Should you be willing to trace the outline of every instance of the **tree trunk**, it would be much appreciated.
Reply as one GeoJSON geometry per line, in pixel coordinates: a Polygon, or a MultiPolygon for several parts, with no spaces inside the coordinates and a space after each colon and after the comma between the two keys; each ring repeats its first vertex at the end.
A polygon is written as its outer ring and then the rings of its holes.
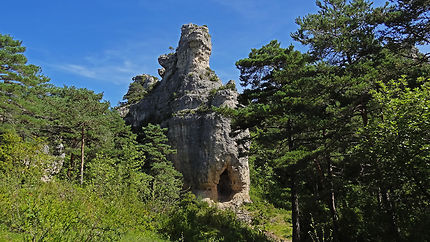
{"type": "Polygon", "coordinates": [[[333,166],[329,158],[328,160],[329,165],[328,170],[328,179],[330,189],[329,202],[329,206],[333,223],[333,240],[335,241],[339,241],[338,215],[336,209],[335,196],[333,178],[333,173],[332,175],[333,170],[333,166]]]}
{"type": "MultiPolygon", "coordinates": [[[[292,215],[292,224],[293,230],[292,241],[294,242],[298,242],[301,240],[300,237],[300,232],[299,207],[296,183],[297,183],[296,178],[297,167],[296,169],[297,164],[292,166],[293,173],[292,171],[291,182],[291,193],[292,215]]],[[[292,129],[291,120],[288,120],[288,147],[290,151],[294,150],[294,146],[292,134],[292,129]]]]}
{"type": "Polygon", "coordinates": [[[81,162],[80,179],[80,183],[82,186],[83,182],[84,166],[84,156],[85,140],[85,128],[86,127],[82,126],[81,135],[81,162]]]}
{"type": "Polygon", "coordinates": [[[71,153],[70,162],[69,167],[67,173],[68,178],[71,179],[72,175],[72,171],[74,170],[74,159],[75,157],[73,153],[71,153]]]}
{"type": "MultiPolygon", "coordinates": [[[[326,160],[328,165],[328,172],[327,177],[325,180],[329,188],[329,192],[328,205],[330,210],[332,222],[333,224],[333,241],[339,241],[339,236],[338,215],[336,209],[335,194],[334,190],[333,173],[333,165],[328,150],[325,151],[327,152],[324,156],[324,160],[326,160]]],[[[326,133],[324,129],[323,132],[323,138],[326,139],[326,133]]]]}
{"type": "Polygon", "coordinates": [[[364,127],[367,126],[368,122],[368,117],[367,110],[366,106],[363,105],[363,110],[361,112],[362,119],[363,121],[363,125],[364,127]]]}
{"type": "Polygon", "coordinates": [[[361,102],[360,106],[361,106],[360,111],[362,118],[364,128],[366,125],[367,127],[368,122],[368,118],[367,103],[364,96],[361,97],[361,102]]]}
{"type": "Polygon", "coordinates": [[[382,188],[378,187],[377,196],[378,205],[379,209],[383,210],[381,209],[385,208],[383,206],[382,200],[383,202],[382,196],[381,189],[382,188]]]}
{"type": "Polygon", "coordinates": [[[300,233],[299,206],[297,192],[295,177],[295,175],[294,174],[291,178],[291,194],[292,214],[292,224],[293,230],[292,241],[294,242],[298,242],[301,240],[300,237],[300,233]]]}
{"type": "Polygon", "coordinates": [[[394,241],[400,241],[399,228],[397,224],[397,218],[395,205],[394,201],[391,200],[389,189],[388,189],[383,192],[383,201],[386,208],[386,212],[389,218],[390,225],[390,229],[389,233],[392,237],[394,241]]]}

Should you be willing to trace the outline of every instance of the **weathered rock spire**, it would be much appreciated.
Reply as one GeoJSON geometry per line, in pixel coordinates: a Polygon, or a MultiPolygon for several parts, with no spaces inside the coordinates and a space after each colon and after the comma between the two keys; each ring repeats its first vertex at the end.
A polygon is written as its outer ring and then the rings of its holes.
{"type": "Polygon", "coordinates": [[[149,122],[156,123],[168,128],[168,137],[172,146],[178,151],[171,158],[176,168],[183,174],[185,182],[198,196],[216,201],[234,204],[238,204],[249,201],[249,171],[247,157],[239,157],[239,152],[247,147],[238,146],[237,140],[247,134],[241,133],[232,138],[230,119],[212,111],[212,107],[228,106],[234,108],[237,104],[237,93],[233,81],[224,86],[215,73],[209,66],[209,60],[211,52],[211,40],[207,27],[190,24],[182,25],[180,41],[175,53],[159,56],[159,62],[162,67],[159,72],[163,79],[153,87],[143,100],[131,106],[126,121],[137,128],[149,122]]]}

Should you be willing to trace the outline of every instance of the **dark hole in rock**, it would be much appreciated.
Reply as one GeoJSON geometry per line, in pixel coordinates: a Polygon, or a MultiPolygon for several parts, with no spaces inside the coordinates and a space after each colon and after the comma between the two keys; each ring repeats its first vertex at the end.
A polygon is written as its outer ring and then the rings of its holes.
{"type": "Polygon", "coordinates": [[[220,177],[219,182],[217,186],[218,196],[218,201],[221,202],[225,202],[230,200],[233,192],[231,187],[232,185],[227,169],[220,175],[220,177]]]}

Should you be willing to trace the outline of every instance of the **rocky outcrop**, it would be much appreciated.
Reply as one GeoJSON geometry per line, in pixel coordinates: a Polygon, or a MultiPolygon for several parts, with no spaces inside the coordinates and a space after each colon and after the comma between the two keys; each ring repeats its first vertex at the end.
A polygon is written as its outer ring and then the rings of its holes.
{"type": "Polygon", "coordinates": [[[142,100],[156,85],[159,81],[158,78],[147,74],[142,74],[132,78],[133,82],[129,86],[128,92],[123,98],[128,101],[124,102],[120,102],[120,106],[116,107],[116,110],[118,110],[121,117],[124,117],[128,115],[130,105],[134,104],[137,102],[142,100]]]}
{"type": "MultiPolygon", "coordinates": [[[[64,145],[60,142],[55,148],[52,153],[53,158],[49,163],[45,164],[45,167],[42,178],[40,179],[44,182],[48,182],[52,180],[52,178],[60,172],[63,166],[66,154],[64,150],[64,145]]],[[[43,153],[47,155],[51,155],[50,148],[47,144],[43,148],[43,153]]]]}
{"type": "Polygon", "coordinates": [[[237,140],[243,137],[247,133],[240,133],[232,134],[230,119],[214,111],[212,107],[236,107],[238,94],[233,81],[224,85],[208,65],[212,47],[208,27],[189,24],[182,26],[180,40],[176,52],[160,56],[158,60],[162,68],[158,70],[162,78],[141,101],[130,106],[125,120],[134,127],[138,128],[148,123],[158,123],[164,127],[168,127],[168,137],[172,146],[178,151],[171,158],[175,166],[183,175],[185,182],[197,196],[215,201],[232,204],[238,204],[249,201],[249,170],[247,158],[238,154],[247,147],[237,145],[237,140]]]}
{"type": "Polygon", "coordinates": [[[139,83],[142,87],[144,91],[145,92],[149,92],[155,84],[159,81],[158,78],[155,77],[147,74],[141,74],[143,75],[139,75],[132,78],[133,81],[139,83]]]}

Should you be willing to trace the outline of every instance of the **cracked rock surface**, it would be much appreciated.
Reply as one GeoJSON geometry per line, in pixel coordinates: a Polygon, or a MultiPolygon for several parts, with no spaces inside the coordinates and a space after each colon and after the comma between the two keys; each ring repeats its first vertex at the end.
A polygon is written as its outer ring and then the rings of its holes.
{"type": "Polygon", "coordinates": [[[158,123],[168,128],[168,138],[173,148],[178,152],[170,157],[176,167],[183,175],[185,184],[199,197],[226,204],[238,205],[244,202],[250,202],[249,195],[249,184],[250,186],[248,159],[238,154],[248,147],[245,145],[239,145],[237,140],[249,134],[245,133],[232,134],[231,127],[231,119],[213,111],[212,107],[236,107],[238,94],[233,81],[224,85],[209,66],[209,61],[212,47],[208,27],[191,24],[182,25],[179,44],[175,52],[166,55],[162,55],[157,59],[162,67],[158,72],[162,78],[141,101],[130,106],[125,120],[135,128],[139,128],[148,123],[158,123]]]}

